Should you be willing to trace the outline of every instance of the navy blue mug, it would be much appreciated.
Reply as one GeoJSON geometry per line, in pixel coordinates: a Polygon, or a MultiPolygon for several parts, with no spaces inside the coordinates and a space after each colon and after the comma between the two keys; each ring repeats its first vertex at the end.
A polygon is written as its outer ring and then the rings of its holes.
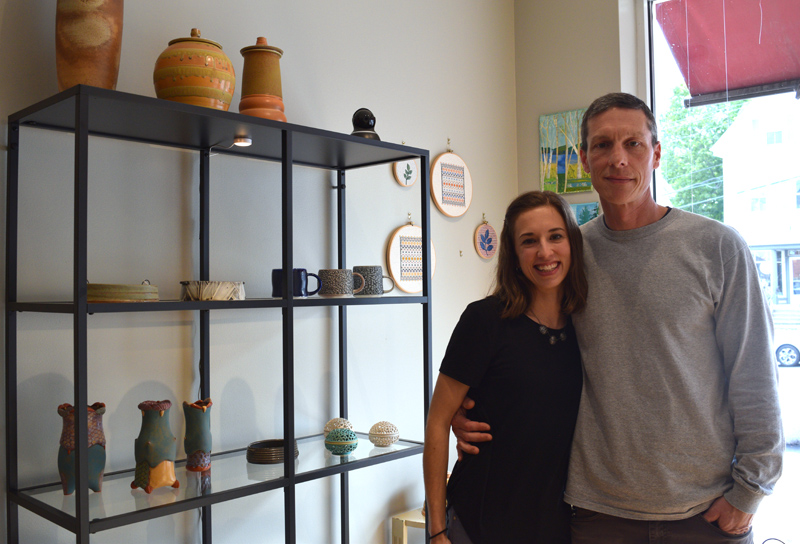
{"type": "MultiPolygon", "coordinates": [[[[310,273],[304,268],[296,268],[292,270],[293,276],[293,296],[298,297],[306,297],[318,293],[321,287],[321,282],[319,278],[316,274],[310,273]],[[308,292],[308,277],[314,277],[317,281],[317,288],[312,291],[308,292]]],[[[273,286],[272,297],[279,298],[283,296],[283,269],[272,269],[272,284],[273,286]]]]}

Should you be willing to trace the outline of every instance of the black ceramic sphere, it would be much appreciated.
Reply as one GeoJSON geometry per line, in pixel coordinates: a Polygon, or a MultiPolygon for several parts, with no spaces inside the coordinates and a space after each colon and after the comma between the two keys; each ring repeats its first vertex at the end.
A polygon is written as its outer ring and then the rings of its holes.
{"type": "Polygon", "coordinates": [[[375,116],[373,114],[368,108],[360,108],[353,114],[352,122],[354,130],[351,134],[352,135],[373,139],[380,140],[380,138],[374,129],[376,122],[375,116]]]}

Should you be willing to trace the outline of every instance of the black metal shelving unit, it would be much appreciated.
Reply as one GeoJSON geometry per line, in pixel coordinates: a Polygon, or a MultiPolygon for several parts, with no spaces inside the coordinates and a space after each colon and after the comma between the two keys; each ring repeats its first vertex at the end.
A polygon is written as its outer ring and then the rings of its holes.
{"type": "Polygon", "coordinates": [[[294,419],[294,308],[313,306],[337,306],[339,319],[339,369],[340,417],[347,417],[347,310],[352,305],[419,304],[421,312],[424,414],[426,418],[432,387],[431,312],[430,198],[428,190],[429,151],[415,148],[125,93],[78,85],[8,117],[6,261],[6,435],[7,535],[9,544],[19,543],[19,506],[74,533],[78,544],[88,544],[93,533],[199,508],[202,513],[202,542],[212,542],[212,505],[280,488],[284,490],[285,542],[295,543],[295,485],[308,481],[340,474],[342,543],[349,542],[349,471],[422,453],[422,443],[401,439],[393,450],[377,457],[358,453],[344,458],[324,456],[323,436],[296,437],[294,419]],[[348,170],[412,159],[419,159],[423,246],[423,289],[419,296],[331,299],[295,299],[285,294],[293,292],[292,274],[285,274],[283,298],[196,302],[166,301],[144,303],[87,303],[87,234],[88,154],[89,136],[147,143],[197,151],[200,160],[199,253],[200,280],[209,280],[209,223],[210,147],[239,135],[252,138],[252,147],[213,150],[220,153],[281,163],[282,219],[282,266],[285,272],[293,268],[292,212],[293,208],[293,166],[312,167],[336,172],[338,267],[346,267],[346,194],[345,175],[348,170]],[[173,311],[197,311],[200,335],[201,398],[209,397],[212,376],[210,314],[214,310],[281,308],[283,321],[283,395],[285,462],[281,465],[248,465],[248,478],[237,477],[245,460],[245,448],[213,454],[210,487],[177,465],[176,473],[181,481],[179,501],[156,506],[131,498],[129,483],[134,469],[104,475],[103,495],[126,489],[127,496],[99,512],[92,506],[88,487],[87,424],[87,331],[89,315],[100,313],[173,311]],[[59,482],[20,489],[18,467],[17,316],[21,312],[73,314],[74,392],[77,484],[73,501],[64,501],[59,482]],[[18,301],[18,207],[20,130],[25,127],[74,133],[74,265],[72,301],[59,302],[18,301]],[[292,448],[295,438],[304,460],[311,459],[302,472],[297,473],[292,448]]]}

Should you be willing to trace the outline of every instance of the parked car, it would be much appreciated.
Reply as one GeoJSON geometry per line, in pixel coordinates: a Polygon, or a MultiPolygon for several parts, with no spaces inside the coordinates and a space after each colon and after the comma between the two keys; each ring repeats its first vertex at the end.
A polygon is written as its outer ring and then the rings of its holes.
{"type": "Polygon", "coordinates": [[[797,349],[800,344],[800,330],[796,329],[775,329],[774,344],[776,347],[776,358],[780,366],[796,366],[800,365],[800,350],[797,349]]]}

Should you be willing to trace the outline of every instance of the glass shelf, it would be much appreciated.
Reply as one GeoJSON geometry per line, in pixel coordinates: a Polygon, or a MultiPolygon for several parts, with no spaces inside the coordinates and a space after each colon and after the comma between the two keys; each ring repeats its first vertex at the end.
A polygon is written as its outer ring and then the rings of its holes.
{"type": "MultiPolygon", "coordinates": [[[[166,487],[155,489],[149,494],[138,488],[132,490],[133,470],[118,472],[105,476],[101,493],[89,492],[89,519],[94,523],[110,518],[181,503],[186,503],[178,510],[188,510],[209,503],[213,503],[262,492],[271,488],[280,488],[288,485],[288,479],[284,477],[284,463],[270,464],[253,464],[246,461],[246,449],[213,454],[210,470],[202,473],[186,471],[184,461],[177,462],[175,470],[180,486],[176,488],[166,487]]],[[[312,480],[423,452],[421,442],[401,440],[389,447],[377,447],[370,443],[367,434],[357,433],[359,440],[357,449],[348,456],[336,456],[327,451],[321,434],[297,439],[299,455],[295,461],[295,478],[297,482],[312,480]]],[[[70,516],[75,516],[75,494],[65,496],[59,483],[25,489],[20,492],[70,516]]],[[[163,513],[174,513],[174,508],[163,513]]]]}

